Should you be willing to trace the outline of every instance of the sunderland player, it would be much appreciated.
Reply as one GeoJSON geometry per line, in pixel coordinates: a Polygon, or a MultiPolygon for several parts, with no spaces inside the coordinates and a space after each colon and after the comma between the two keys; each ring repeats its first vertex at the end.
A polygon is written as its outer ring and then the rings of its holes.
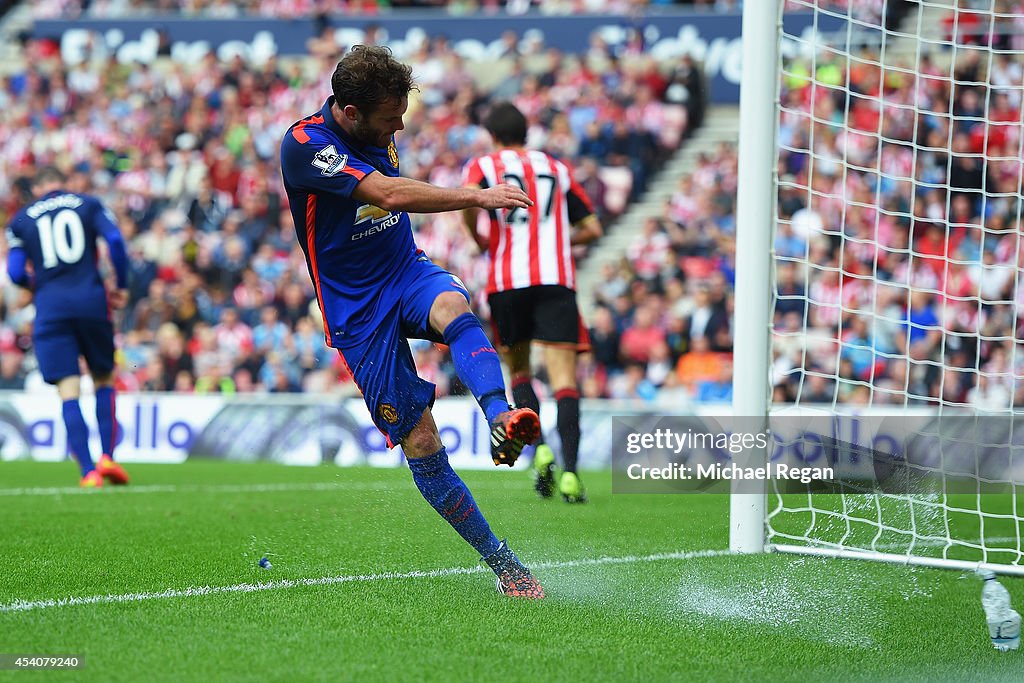
{"type": "MultiPolygon", "coordinates": [[[[570,247],[599,239],[603,230],[584,191],[575,181],[570,167],[544,152],[526,150],[527,120],[513,104],[503,103],[493,106],[484,123],[499,149],[491,154],[469,161],[464,175],[468,187],[492,187],[508,182],[523,188],[532,201],[532,207],[490,211],[490,233],[486,239],[477,232],[478,208],[462,212],[467,227],[481,249],[488,249],[490,260],[488,298],[496,340],[510,372],[516,405],[539,411],[539,402],[531,383],[530,349],[532,340],[542,345],[549,382],[557,402],[557,430],[560,438],[564,470],[558,481],[558,489],[565,502],[584,503],[587,496],[576,471],[580,435],[577,378],[577,354],[589,348],[589,340],[578,311],[575,289],[575,267],[570,247]]],[[[533,458],[537,492],[544,497],[552,497],[555,486],[552,450],[540,439],[533,458]]]]}
{"type": "Polygon", "coordinates": [[[527,208],[531,202],[522,190],[503,184],[487,190],[444,189],[401,177],[393,135],[401,129],[413,84],[410,68],[396,61],[386,47],[356,46],[338,64],[332,79],[333,94],[318,112],[293,124],[283,138],[281,153],[282,172],[297,231],[324,320],[325,342],[338,351],[350,369],[373,419],[390,446],[401,444],[417,487],[428,502],[477,551],[498,576],[498,591],[516,597],[543,598],[543,588],[503,541],[497,540],[463,481],[450,466],[430,411],[436,387],[417,376],[407,338],[422,338],[448,344],[459,377],[473,393],[491,426],[492,456],[496,464],[513,464],[525,444],[534,441],[540,429],[535,411],[509,408],[498,356],[469,307],[469,294],[459,279],[432,263],[415,245],[407,212],[439,212],[479,206],[489,209],[527,208]]]}
{"type": "Polygon", "coordinates": [[[55,168],[43,168],[35,177],[32,188],[36,200],[17,213],[7,230],[9,276],[14,283],[33,291],[36,311],[31,339],[43,380],[58,387],[69,448],[81,468],[81,487],[102,487],[104,480],[114,484],[128,484],[128,475],[113,459],[116,436],[114,369],[114,336],[109,307],[121,308],[126,304],[127,258],[123,239],[111,215],[95,197],[63,191],[64,175],[55,168]],[[79,404],[80,386],[79,356],[83,356],[95,385],[96,415],[103,452],[95,466],[89,450],[89,433],[79,404]],[[107,293],[98,266],[97,237],[105,239],[116,274],[116,289],[107,293]]]}

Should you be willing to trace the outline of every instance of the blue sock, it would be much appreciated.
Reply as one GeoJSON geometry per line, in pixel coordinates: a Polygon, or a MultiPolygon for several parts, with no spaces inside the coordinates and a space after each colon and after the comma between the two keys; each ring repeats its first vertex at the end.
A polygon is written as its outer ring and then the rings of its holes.
{"type": "Polygon", "coordinates": [[[423,496],[440,515],[483,557],[490,555],[498,548],[499,543],[479,509],[465,484],[451,467],[444,446],[438,452],[423,458],[409,458],[408,463],[415,483],[423,496]]]}
{"type": "Polygon", "coordinates": [[[96,389],[96,413],[102,448],[102,453],[112,457],[116,439],[117,424],[115,414],[115,390],[111,387],[104,386],[96,389]]]}
{"type": "Polygon", "coordinates": [[[444,341],[449,347],[457,375],[473,394],[483,410],[489,423],[501,413],[510,409],[507,399],[498,353],[487,339],[478,319],[471,313],[464,313],[451,322],[444,331],[444,341]]]}
{"type": "Polygon", "coordinates": [[[89,436],[88,428],[85,422],[77,399],[63,401],[62,411],[67,433],[68,444],[73,455],[80,466],[82,477],[95,469],[89,450],[88,440],[89,436]]]}

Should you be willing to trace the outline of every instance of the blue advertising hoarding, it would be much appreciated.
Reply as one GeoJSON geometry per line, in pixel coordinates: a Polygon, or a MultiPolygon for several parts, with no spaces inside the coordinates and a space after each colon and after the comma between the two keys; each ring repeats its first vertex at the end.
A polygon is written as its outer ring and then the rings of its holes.
{"type": "MultiPolygon", "coordinates": [[[[496,53],[502,33],[513,30],[529,45],[536,45],[535,39],[570,53],[585,52],[595,31],[613,48],[623,44],[632,31],[642,31],[649,54],[662,61],[689,54],[704,64],[712,101],[720,103],[738,103],[741,68],[741,16],[737,13],[652,13],[639,16],[609,15],[557,16],[452,16],[442,13],[398,12],[375,16],[341,16],[330,19],[339,45],[359,44],[367,28],[373,26],[399,57],[409,54],[422,38],[444,34],[455,50],[469,60],[483,60],[496,53]]],[[[157,57],[162,32],[170,39],[171,56],[192,63],[213,49],[224,60],[236,54],[259,61],[271,55],[298,55],[306,53],[306,43],[317,30],[313,20],[233,19],[182,18],[159,15],[135,19],[36,20],[32,36],[59,38],[63,59],[69,63],[80,62],[92,48],[113,52],[122,62],[150,62],[157,57]]],[[[785,15],[786,34],[803,36],[808,46],[815,43],[813,15],[802,13],[785,15]]],[[[841,17],[818,17],[817,30],[831,33],[845,26],[841,17]]]]}

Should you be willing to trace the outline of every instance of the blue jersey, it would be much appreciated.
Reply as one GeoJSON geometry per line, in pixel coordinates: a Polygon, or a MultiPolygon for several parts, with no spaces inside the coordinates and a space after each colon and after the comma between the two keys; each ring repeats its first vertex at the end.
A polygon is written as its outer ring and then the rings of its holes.
{"type": "Polygon", "coordinates": [[[418,255],[407,213],[386,211],[353,198],[352,193],[366,175],[377,171],[391,177],[399,175],[399,162],[393,139],[388,148],[363,145],[353,140],[335,121],[331,113],[332,95],[318,113],[294,123],[284,136],[281,152],[282,173],[296,229],[324,319],[327,346],[346,348],[363,340],[394,312],[398,299],[394,290],[402,275],[415,262],[418,255]]]}
{"type": "Polygon", "coordinates": [[[14,218],[6,231],[9,249],[8,270],[14,283],[33,288],[37,324],[55,320],[84,319],[109,319],[109,310],[106,292],[98,264],[97,237],[103,236],[108,244],[117,275],[117,286],[122,289],[126,287],[126,258],[123,240],[111,214],[94,197],[57,190],[24,207],[14,218]],[[34,279],[31,283],[24,271],[25,260],[32,262],[34,279]]]}

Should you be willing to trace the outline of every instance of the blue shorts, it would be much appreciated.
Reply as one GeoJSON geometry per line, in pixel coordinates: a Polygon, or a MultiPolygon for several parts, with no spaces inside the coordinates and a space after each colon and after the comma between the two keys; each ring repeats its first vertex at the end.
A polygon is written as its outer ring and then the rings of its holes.
{"type": "Polygon", "coordinates": [[[91,373],[95,375],[110,374],[114,368],[114,335],[112,322],[102,319],[61,319],[63,320],[36,321],[33,331],[33,345],[41,374],[47,383],[54,384],[65,378],[80,375],[79,356],[83,356],[91,373]]]}
{"type": "MultiPolygon", "coordinates": [[[[386,317],[368,338],[357,340],[346,338],[344,347],[337,349],[353,376],[376,426],[385,435],[389,448],[401,442],[420,420],[423,412],[433,404],[436,386],[418,376],[408,340],[412,338],[443,342],[442,336],[430,328],[429,313],[435,299],[442,293],[454,291],[462,294],[469,303],[469,293],[458,278],[430,261],[426,256],[419,256],[381,296],[390,299],[392,314],[386,317]]],[[[382,301],[381,308],[388,309],[388,301],[382,301]]]]}

